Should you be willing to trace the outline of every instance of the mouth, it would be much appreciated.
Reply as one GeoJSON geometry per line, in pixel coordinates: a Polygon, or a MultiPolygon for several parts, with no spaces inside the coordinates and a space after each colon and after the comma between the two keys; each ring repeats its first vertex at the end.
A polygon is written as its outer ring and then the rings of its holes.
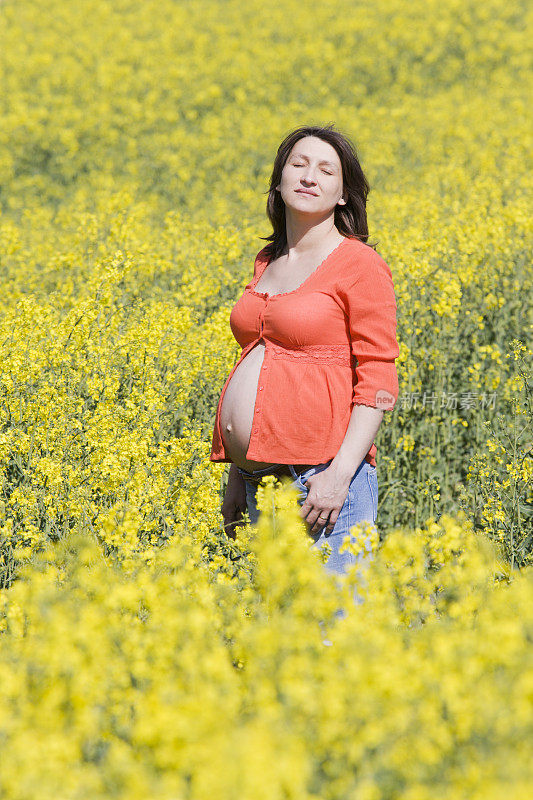
{"type": "Polygon", "coordinates": [[[300,189],[301,190],[294,190],[298,193],[314,196],[318,196],[317,194],[313,192],[308,190],[304,190],[300,189]]]}

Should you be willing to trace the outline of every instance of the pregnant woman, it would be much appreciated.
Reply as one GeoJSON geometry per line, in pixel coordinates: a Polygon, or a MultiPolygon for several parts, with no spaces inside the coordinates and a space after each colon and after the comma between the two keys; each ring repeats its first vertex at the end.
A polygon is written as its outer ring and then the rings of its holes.
{"type": "Polygon", "coordinates": [[[325,569],[339,574],[356,559],[352,554],[338,551],[344,538],[358,521],[376,521],[378,489],[374,440],[385,411],[393,408],[399,392],[395,360],[400,353],[396,337],[396,303],[391,271],[386,263],[367,242],[366,200],[369,187],[351,142],[331,125],[323,127],[307,126],[296,129],[280,144],[273,168],[266,211],[274,229],[269,242],[256,256],[253,276],[230,313],[230,328],[243,351],[224,384],[216,412],[210,460],[231,463],[222,509],[226,533],[233,538],[246,509],[253,524],[258,520],[256,492],[263,475],[288,476],[298,490],[299,509],[315,548],[328,540],[332,549],[325,569]]]}

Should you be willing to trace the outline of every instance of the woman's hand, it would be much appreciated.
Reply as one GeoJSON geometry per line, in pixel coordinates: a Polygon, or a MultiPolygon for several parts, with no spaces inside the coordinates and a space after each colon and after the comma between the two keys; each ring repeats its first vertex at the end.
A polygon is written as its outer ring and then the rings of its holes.
{"type": "Polygon", "coordinates": [[[348,494],[350,482],[352,476],[338,470],[331,465],[325,469],[309,477],[306,481],[308,492],[307,498],[301,506],[300,513],[310,527],[311,533],[315,533],[327,523],[325,532],[330,533],[334,526],[348,494]]]}
{"type": "Polygon", "coordinates": [[[244,479],[238,471],[236,464],[232,463],[230,467],[228,479],[221,510],[224,521],[224,528],[228,538],[236,539],[236,527],[242,520],[243,513],[247,511],[246,492],[244,479]]]}

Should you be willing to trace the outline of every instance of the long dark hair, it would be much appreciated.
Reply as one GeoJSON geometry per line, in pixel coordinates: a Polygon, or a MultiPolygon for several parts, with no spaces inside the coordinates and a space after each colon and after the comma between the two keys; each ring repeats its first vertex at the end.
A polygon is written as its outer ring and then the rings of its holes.
{"type": "Polygon", "coordinates": [[[282,171],[289,155],[296,142],[307,136],[315,136],[327,142],[334,147],[339,156],[342,165],[343,193],[346,204],[335,206],[334,217],[335,225],[340,234],[352,238],[357,238],[374,249],[377,243],[371,244],[367,242],[369,236],[366,209],[367,198],[370,187],[361,167],[355,148],[349,138],[334,129],[334,123],[321,126],[302,126],[294,130],[283,140],[278,149],[273,168],[268,192],[267,213],[274,232],[269,236],[261,238],[270,242],[264,249],[270,261],[278,258],[283,252],[287,244],[285,210],[285,205],[280,193],[275,187],[280,183],[282,171]]]}

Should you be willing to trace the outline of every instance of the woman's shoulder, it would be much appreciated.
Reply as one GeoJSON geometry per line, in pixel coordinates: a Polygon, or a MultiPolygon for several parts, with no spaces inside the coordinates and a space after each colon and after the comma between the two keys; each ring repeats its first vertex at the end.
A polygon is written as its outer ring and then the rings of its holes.
{"type": "Polygon", "coordinates": [[[372,247],[359,239],[355,237],[348,237],[348,249],[351,255],[357,256],[358,260],[364,262],[370,262],[379,259],[383,260],[377,251],[372,247]]]}
{"type": "Polygon", "coordinates": [[[373,278],[378,279],[386,275],[391,277],[391,271],[386,261],[374,248],[358,239],[354,237],[349,239],[349,242],[345,250],[346,257],[341,264],[340,275],[342,282],[346,282],[352,283],[358,281],[362,278],[368,280],[373,278]]]}

